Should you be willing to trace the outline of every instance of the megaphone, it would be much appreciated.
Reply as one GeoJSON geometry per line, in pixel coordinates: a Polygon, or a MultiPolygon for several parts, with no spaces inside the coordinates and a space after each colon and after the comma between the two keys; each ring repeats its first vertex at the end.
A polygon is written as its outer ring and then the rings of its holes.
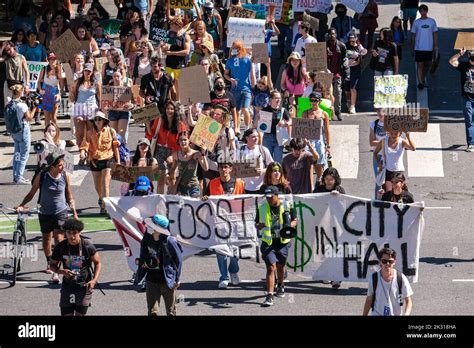
{"type": "Polygon", "coordinates": [[[35,152],[35,153],[40,154],[44,152],[45,150],[45,146],[43,142],[42,141],[38,141],[38,142],[33,143],[33,148],[35,152]]]}
{"type": "Polygon", "coordinates": [[[297,233],[297,229],[293,227],[291,227],[291,217],[290,213],[287,211],[283,213],[283,227],[280,231],[279,233],[281,238],[290,239],[296,237],[297,233]]]}

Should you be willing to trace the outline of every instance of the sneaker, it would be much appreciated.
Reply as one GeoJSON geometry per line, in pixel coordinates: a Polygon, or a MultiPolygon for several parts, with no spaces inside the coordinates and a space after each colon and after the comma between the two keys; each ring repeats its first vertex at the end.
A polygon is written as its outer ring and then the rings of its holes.
{"type": "Polygon", "coordinates": [[[59,275],[57,273],[53,273],[51,280],[52,283],[57,284],[60,282],[59,275]]]}
{"type": "Polygon", "coordinates": [[[341,285],[341,282],[339,281],[333,281],[331,282],[332,286],[332,289],[339,289],[341,285]]]}
{"type": "Polygon", "coordinates": [[[277,289],[275,296],[279,298],[284,298],[285,296],[285,290],[283,284],[282,286],[278,286],[277,289]]]}
{"type": "Polygon", "coordinates": [[[135,281],[136,277],[136,273],[133,273],[132,276],[132,278],[128,281],[133,284],[135,281]]]}
{"type": "Polygon", "coordinates": [[[49,262],[48,264],[45,272],[48,274],[53,274],[54,273],[50,267],[49,262]]]}
{"type": "Polygon", "coordinates": [[[346,102],[347,108],[349,111],[351,107],[351,102],[349,101],[346,102]]]}
{"type": "Polygon", "coordinates": [[[468,152],[474,152],[474,145],[468,145],[465,151],[468,152]]]}
{"type": "Polygon", "coordinates": [[[29,185],[31,184],[30,180],[26,179],[22,177],[19,179],[14,181],[15,184],[20,185],[29,185]]]}
{"type": "Polygon", "coordinates": [[[274,305],[274,303],[273,294],[268,294],[267,296],[266,294],[265,300],[262,304],[263,307],[269,307],[274,305]]]}
{"type": "Polygon", "coordinates": [[[226,280],[222,280],[224,281],[220,281],[218,287],[220,289],[227,289],[229,282],[226,280]]]}
{"type": "Polygon", "coordinates": [[[106,215],[108,214],[106,209],[105,207],[101,207],[100,210],[100,215],[106,215]]]}
{"type": "Polygon", "coordinates": [[[342,121],[342,116],[340,112],[338,113],[336,113],[336,117],[338,121],[342,121]]]}
{"type": "Polygon", "coordinates": [[[355,106],[350,106],[349,109],[349,114],[356,114],[356,111],[355,106]]]}
{"type": "Polygon", "coordinates": [[[235,286],[239,285],[240,281],[239,277],[237,273],[230,273],[231,283],[231,284],[235,286]]]}
{"type": "Polygon", "coordinates": [[[35,121],[34,124],[37,125],[42,125],[42,122],[40,117],[35,117],[35,121]]]}

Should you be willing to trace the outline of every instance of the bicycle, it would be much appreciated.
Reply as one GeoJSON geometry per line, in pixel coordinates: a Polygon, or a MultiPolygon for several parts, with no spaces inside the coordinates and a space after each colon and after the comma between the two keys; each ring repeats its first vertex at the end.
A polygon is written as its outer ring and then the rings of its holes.
{"type": "Polygon", "coordinates": [[[15,228],[13,234],[11,253],[13,261],[13,273],[11,286],[15,286],[16,282],[17,274],[21,271],[22,261],[26,251],[27,245],[27,226],[26,222],[28,216],[34,213],[37,213],[38,210],[34,208],[22,211],[17,213],[17,219],[15,223],[4,210],[16,213],[16,210],[11,208],[5,207],[0,202],[0,210],[9,220],[15,224],[15,228]]]}

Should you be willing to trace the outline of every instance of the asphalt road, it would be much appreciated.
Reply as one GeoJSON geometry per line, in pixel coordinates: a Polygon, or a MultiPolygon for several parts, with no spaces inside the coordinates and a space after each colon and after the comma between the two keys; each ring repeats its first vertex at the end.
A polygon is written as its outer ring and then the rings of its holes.
{"type": "MultiPolygon", "coordinates": [[[[473,233],[474,217],[474,185],[472,179],[474,154],[464,152],[465,137],[459,90],[459,74],[447,65],[447,59],[453,54],[454,32],[462,28],[472,28],[472,23],[464,13],[474,13],[474,5],[466,2],[458,4],[447,1],[436,2],[426,1],[430,7],[430,15],[436,19],[440,28],[440,48],[442,63],[436,75],[431,79],[427,99],[431,112],[430,123],[439,128],[440,145],[421,148],[427,154],[435,152],[441,155],[443,175],[439,177],[410,177],[410,170],[416,168],[417,163],[405,161],[408,166],[409,186],[417,201],[424,201],[427,207],[451,207],[450,210],[424,210],[425,228],[421,244],[419,282],[413,285],[414,315],[474,315],[474,304],[472,297],[474,282],[473,233]]],[[[262,308],[265,266],[248,261],[240,261],[242,285],[224,290],[217,290],[218,269],[214,255],[201,254],[184,262],[177,312],[181,315],[361,315],[366,293],[366,283],[344,283],[338,291],[331,290],[330,286],[300,278],[290,272],[286,286],[287,296],[283,299],[276,299],[276,305],[270,308],[262,308]]],[[[145,295],[136,291],[128,281],[131,277],[118,236],[114,231],[86,232],[100,251],[104,266],[100,282],[106,296],[95,290],[93,305],[89,313],[96,315],[146,315],[145,295]]],[[[39,261],[27,259],[17,285],[11,289],[2,270],[8,273],[7,259],[0,257],[0,315],[59,315],[59,287],[47,284],[48,275],[44,273],[45,263],[42,250],[38,250],[39,261]]],[[[372,77],[369,71],[364,79],[357,109],[363,112],[334,123],[333,132],[352,132],[358,127],[359,161],[356,179],[343,178],[343,186],[350,195],[371,197],[373,181],[371,154],[368,144],[368,123],[375,117],[370,106],[373,99],[372,77]]],[[[10,139],[0,135],[0,201],[8,206],[17,205],[30,187],[11,185],[11,165],[8,160],[12,153],[10,139]]],[[[80,184],[72,188],[81,214],[98,214],[97,198],[93,188],[92,178],[89,173],[80,184]]],[[[409,74],[411,85],[407,101],[415,101],[421,97],[413,87],[415,72],[413,59],[406,50],[400,72],[409,74]]],[[[381,1],[379,7],[381,13],[380,26],[385,26],[398,11],[397,1],[381,1]]],[[[134,145],[143,132],[143,128],[132,125],[130,129],[130,143],[134,145]]],[[[4,245],[12,236],[0,231],[0,245],[4,245]]],[[[61,126],[66,138],[69,134],[68,120],[61,120],[61,126]]],[[[31,242],[40,247],[39,234],[30,234],[31,242]]],[[[33,126],[33,138],[40,138],[41,127],[33,126]]],[[[118,194],[120,184],[113,182],[111,192],[118,194]]],[[[30,156],[29,169],[33,169],[34,156],[30,156]]],[[[334,165],[338,167],[338,157],[334,165]]]]}

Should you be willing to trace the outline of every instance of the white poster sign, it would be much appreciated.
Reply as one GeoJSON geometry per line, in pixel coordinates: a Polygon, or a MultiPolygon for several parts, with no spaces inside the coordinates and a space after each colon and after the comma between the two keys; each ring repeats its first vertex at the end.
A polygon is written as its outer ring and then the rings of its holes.
{"type": "Polygon", "coordinates": [[[30,79],[29,78],[30,83],[29,87],[30,91],[37,91],[38,82],[40,74],[42,69],[48,65],[48,62],[27,61],[28,71],[29,71],[30,79]]]}
{"type": "Polygon", "coordinates": [[[245,18],[229,17],[228,22],[228,29],[227,46],[231,47],[233,42],[238,39],[243,41],[245,48],[251,48],[253,43],[264,43],[265,36],[264,34],[265,24],[265,20],[245,18]]]}
{"type": "Polygon", "coordinates": [[[307,9],[309,9],[311,13],[312,12],[319,12],[328,14],[330,12],[332,4],[332,0],[293,0],[293,12],[303,12],[307,9]]]}
{"type": "Polygon", "coordinates": [[[271,131],[272,119],[273,115],[271,112],[261,111],[259,113],[259,120],[257,128],[258,131],[265,133],[270,133],[271,131]]]}
{"type": "Polygon", "coordinates": [[[370,0],[344,0],[340,1],[346,6],[357,13],[363,13],[369,1],[370,0]]]}
{"type": "MultiPolygon", "coordinates": [[[[287,265],[288,269],[316,280],[328,280],[367,282],[371,274],[379,268],[377,256],[379,250],[387,245],[397,251],[397,261],[396,268],[403,272],[411,282],[417,282],[419,267],[419,248],[424,224],[421,212],[422,204],[406,205],[371,200],[339,194],[306,194],[280,197],[292,201],[298,217],[297,236],[292,240],[287,265]]],[[[147,197],[127,197],[105,198],[107,209],[116,228],[126,254],[129,266],[132,270],[136,269],[135,258],[139,256],[140,242],[146,230],[144,219],[155,214],[167,216],[170,222],[169,231],[183,245],[185,258],[205,250],[216,250],[229,256],[236,255],[241,259],[252,259],[262,263],[259,246],[261,242],[254,225],[257,207],[264,198],[260,196],[251,195],[212,197],[206,201],[178,196],[155,195],[147,197]]]]}

